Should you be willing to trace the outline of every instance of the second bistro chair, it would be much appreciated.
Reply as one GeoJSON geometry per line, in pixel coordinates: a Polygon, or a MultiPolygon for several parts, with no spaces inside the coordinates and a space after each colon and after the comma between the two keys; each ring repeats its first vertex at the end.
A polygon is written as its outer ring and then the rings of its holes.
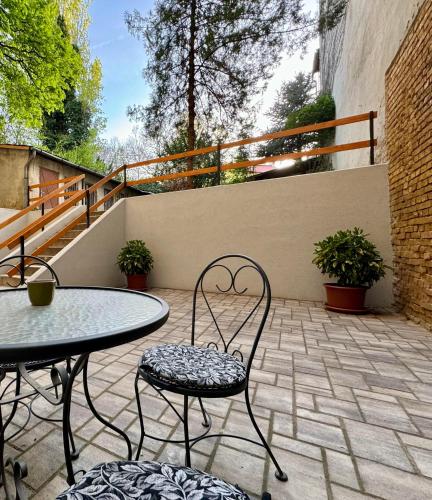
{"type": "MultiPolygon", "coordinates": [[[[171,344],[154,346],[145,350],[138,364],[135,387],[141,430],[141,436],[136,455],[138,461],[145,436],[162,441],[171,442],[145,433],[138,383],[141,378],[151,385],[168,403],[183,423],[184,429],[184,440],[177,441],[185,444],[185,465],[191,467],[190,449],[198,442],[205,438],[214,437],[222,434],[208,434],[212,419],[205,410],[201,398],[222,398],[244,393],[246,407],[250,419],[260,441],[254,441],[244,437],[224,434],[225,436],[242,439],[264,447],[276,468],[275,477],[282,481],[287,481],[287,475],[282,470],[254,417],[249,394],[249,378],[252,364],[269,311],[271,302],[271,291],[269,281],[262,267],[249,257],[235,254],[230,254],[218,258],[207,265],[199,277],[194,290],[193,299],[191,345],[181,345],[171,344]],[[224,332],[220,312],[215,312],[211,305],[212,299],[217,301],[225,294],[232,294],[245,297],[248,287],[240,287],[239,281],[246,272],[258,282],[258,297],[247,297],[241,312],[245,316],[236,322],[232,332],[224,332]],[[208,429],[200,436],[190,438],[188,420],[189,398],[197,397],[204,419],[203,425],[208,429]],[[197,334],[196,325],[198,319],[201,323],[206,312],[210,315],[209,320],[213,328],[211,341],[204,346],[195,346],[197,334]],[[248,330],[257,324],[257,331],[251,347],[243,349],[250,352],[243,352],[233,346],[240,333],[249,322],[248,330]],[[183,395],[184,408],[182,416],[164,395],[165,391],[183,395]],[[215,289],[221,293],[216,294],[207,292],[209,275],[215,278],[215,289]],[[203,309],[197,310],[198,294],[204,299],[203,309]]],[[[204,335],[209,336],[209,327],[204,335]]]]}
{"type": "MultiPolygon", "coordinates": [[[[13,434],[7,437],[4,441],[9,441],[23,431],[30,419],[31,414],[42,420],[58,422],[62,420],[40,416],[33,408],[33,402],[42,392],[47,401],[56,406],[62,404],[62,395],[57,394],[59,385],[64,389],[70,368],[70,358],[61,358],[59,359],[50,359],[39,361],[29,361],[18,371],[16,363],[0,363],[0,373],[9,373],[14,374],[14,378],[12,378],[3,390],[0,396],[0,400],[4,398],[13,383],[15,383],[15,395],[11,411],[3,425],[3,432],[12,421],[16,413],[19,404],[26,406],[28,411],[28,416],[24,424],[19,427],[13,434]],[[30,375],[32,371],[49,369],[55,394],[51,394],[45,387],[41,388],[37,382],[30,375]],[[28,404],[23,401],[29,396],[21,395],[21,388],[22,378],[37,391],[30,396],[32,401],[28,404]],[[66,366],[61,366],[62,362],[66,362],[66,366]]],[[[27,280],[26,272],[36,266],[36,271],[44,268],[51,274],[51,279],[55,280],[57,286],[61,285],[59,279],[53,268],[41,258],[29,255],[13,255],[0,260],[0,273],[5,277],[7,285],[13,288],[17,288],[25,285],[27,280]],[[15,275],[19,275],[19,282],[16,281],[15,275]]],[[[69,427],[68,431],[72,449],[72,457],[77,459],[78,453],[75,447],[72,431],[69,427]]]]}

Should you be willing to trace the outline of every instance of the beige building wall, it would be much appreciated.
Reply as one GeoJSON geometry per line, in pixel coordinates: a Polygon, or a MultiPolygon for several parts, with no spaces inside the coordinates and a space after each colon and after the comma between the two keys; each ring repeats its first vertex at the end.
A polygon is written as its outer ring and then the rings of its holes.
{"type": "MultiPolygon", "coordinates": [[[[335,100],[337,118],[368,112],[372,110],[378,112],[378,117],[375,121],[375,136],[378,140],[376,155],[376,162],[387,162],[385,146],[385,73],[398,50],[423,0],[350,0],[347,7],[346,18],[331,32],[324,37],[321,47],[322,70],[334,72],[331,76],[324,74],[321,79],[325,82],[332,82],[331,91],[335,100]],[[333,56],[336,60],[331,62],[333,56]],[[334,33],[342,30],[342,33],[334,33]]],[[[361,149],[333,155],[333,168],[340,169],[368,165],[369,161],[369,149],[361,149]]],[[[368,122],[363,122],[337,128],[335,142],[339,144],[369,139],[368,122]]]]}
{"type": "Polygon", "coordinates": [[[30,152],[27,150],[12,149],[0,148],[0,170],[2,181],[0,184],[0,207],[11,209],[22,209],[25,196],[27,183],[24,176],[25,166],[30,157],[30,152]]]}

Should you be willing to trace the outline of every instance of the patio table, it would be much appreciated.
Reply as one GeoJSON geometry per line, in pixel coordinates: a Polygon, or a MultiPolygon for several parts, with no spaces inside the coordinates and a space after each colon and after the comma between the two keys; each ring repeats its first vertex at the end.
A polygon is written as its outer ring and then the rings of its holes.
{"type": "MultiPolygon", "coordinates": [[[[146,336],[158,329],[168,320],[169,308],[165,301],[149,294],[121,289],[101,287],[56,287],[54,299],[51,305],[42,307],[35,307],[30,304],[26,289],[0,290],[0,363],[15,363],[20,374],[33,388],[33,394],[38,393],[52,404],[56,405],[63,404],[63,439],[68,484],[75,483],[69,433],[71,397],[73,384],[76,376],[82,372],[85,397],[90,410],[97,419],[123,437],[128,447],[128,459],[131,459],[132,449],[128,436],[100,415],[92,403],[87,382],[87,367],[90,353],[124,344],[146,336]],[[57,366],[52,369],[51,377],[54,383],[62,387],[62,394],[58,397],[34,380],[25,365],[29,362],[71,357],[77,356],[69,373],[64,367],[57,366]]],[[[4,432],[1,408],[6,404],[30,396],[20,394],[19,396],[0,401],[0,460],[1,476],[5,485],[4,446],[4,432]]],[[[5,377],[4,371],[0,375],[0,383],[5,377]]],[[[15,474],[19,476],[20,470],[14,470],[15,474]]]]}

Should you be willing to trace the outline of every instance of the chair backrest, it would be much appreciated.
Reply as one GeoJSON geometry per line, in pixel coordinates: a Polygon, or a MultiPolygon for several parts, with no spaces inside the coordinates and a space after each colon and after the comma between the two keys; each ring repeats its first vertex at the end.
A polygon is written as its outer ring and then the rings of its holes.
{"type": "Polygon", "coordinates": [[[31,276],[26,276],[25,272],[29,269],[36,266],[45,268],[50,272],[51,276],[59,287],[60,284],[59,279],[55,271],[49,264],[39,257],[29,255],[17,254],[19,255],[10,256],[0,260],[0,275],[5,274],[11,278],[16,275],[20,278],[19,282],[14,284],[12,281],[6,281],[7,286],[18,287],[24,285],[31,276]]]}
{"type": "Polygon", "coordinates": [[[237,254],[229,254],[217,258],[207,265],[200,275],[195,287],[193,297],[192,324],[192,346],[195,342],[197,321],[197,308],[199,294],[203,298],[205,305],[204,309],[210,314],[211,322],[216,329],[216,339],[208,342],[206,347],[213,347],[219,350],[219,343],[223,351],[235,355],[240,355],[241,359],[245,357],[243,352],[231,346],[240,333],[250,321],[257,323],[257,331],[249,355],[247,365],[247,374],[248,374],[269,312],[271,301],[271,290],[268,278],[261,266],[249,257],[237,254]],[[218,303],[221,294],[247,297],[239,314],[237,321],[230,321],[235,325],[226,331],[220,320],[223,319],[223,315],[219,316],[219,311],[215,313],[213,303],[218,303]],[[245,273],[248,273],[248,285],[253,284],[253,290],[256,295],[252,296],[246,293],[251,288],[241,284],[242,277],[245,278],[245,273]],[[213,276],[213,287],[210,283],[210,276],[213,276]]]}

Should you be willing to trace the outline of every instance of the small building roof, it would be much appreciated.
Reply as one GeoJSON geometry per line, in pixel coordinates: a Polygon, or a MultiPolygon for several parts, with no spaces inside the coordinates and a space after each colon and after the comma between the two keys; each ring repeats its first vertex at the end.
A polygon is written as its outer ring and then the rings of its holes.
{"type": "MultiPolygon", "coordinates": [[[[0,149],[7,149],[22,150],[35,151],[39,155],[44,157],[58,162],[76,169],[84,173],[87,173],[100,178],[101,179],[105,177],[105,175],[98,172],[72,162],[56,155],[35,147],[27,145],[5,144],[0,144],[0,149]]],[[[128,188],[138,192],[146,194],[147,192],[133,186],[128,186],[128,188]]],[[[117,184],[122,183],[114,178],[109,181],[117,184]]]]}

